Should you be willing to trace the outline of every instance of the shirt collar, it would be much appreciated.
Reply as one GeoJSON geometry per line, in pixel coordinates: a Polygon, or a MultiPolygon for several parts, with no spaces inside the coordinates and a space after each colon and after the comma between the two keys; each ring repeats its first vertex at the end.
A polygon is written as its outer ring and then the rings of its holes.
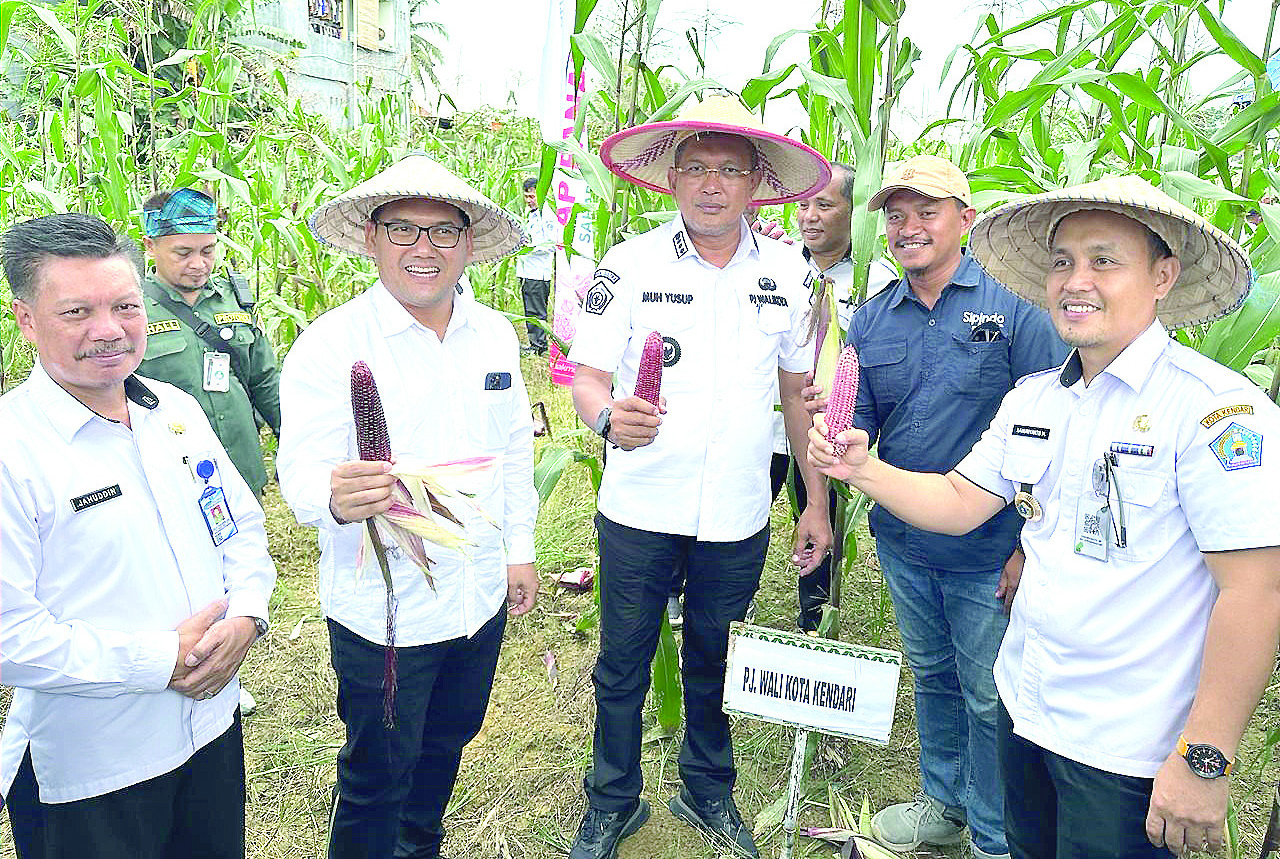
{"type": "MultiPolygon", "coordinates": [[[[173,299],[185,303],[182,293],[167,283],[156,272],[151,272],[147,277],[173,299]]],[[[223,296],[223,286],[217,277],[211,274],[209,278],[199,291],[200,299],[210,294],[223,296]]]]}
{"type": "MultiPolygon", "coordinates": [[[[967,248],[962,248],[962,259],[947,286],[975,289],[981,281],[982,269],[975,259],[967,253],[967,248]]],[[[901,277],[897,278],[895,286],[890,294],[889,301],[890,306],[896,307],[910,295],[914,300],[914,295],[911,291],[908,276],[904,273],[901,277]]]]}
{"type": "MultiPolygon", "coordinates": [[[[688,257],[702,258],[689,237],[681,215],[677,212],[666,227],[670,230],[673,259],[678,260],[688,257]]],[[[727,265],[731,265],[748,255],[759,256],[759,248],[755,233],[747,225],[745,218],[739,218],[739,241],[734,254],[727,265]]]]}
{"type": "MultiPolygon", "coordinates": [[[[27,380],[42,411],[65,442],[70,443],[81,429],[94,418],[101,416],[83,404],[53,380],[37,359],[27,380]]],[[[158,397],[136,376],[131,374],[124,382],[124,391],[128,400],[148,410],[155,409],[159,403],[158,397]]]]}
{"type": "MultiPolygon", "coordinates": [[[[829,270],[845,262],[852,263],[852,245],[851,241],[843,256],[826,269],[820,270],[820,272],[829,270]]],[[[813,262],[811,253],[807,246],[802,245],[801,250],[803,258],[817,269],[817,264],[813,262]]]]}
{"type": "MultiPolygon", "coordinates": [[[[1135,392],[1139,392],[1149,377],[1156,362],[1166,349],[1170,338],[1158,318],[1111,361],[1100,373],[1115,377],[1135,392]]],[[[1058,377],[1063,387],[1070,387],[1082,378],[1082,364],[1077,350],[1073,350],[1058,377]]]]}
{"type": "MultiPolygon", "coordinates": [[[[368,290],[383,336],[390,337],[400,333],[416,325],[425,329],[387,289],[378,279],[368,290]]],[[[470,320],[466,301],[460,301],[455,287],[450,287],[453,291],[453,304],[452,311],[446,331],[446,336],[454,330],[468,324],[470,320]]]]}

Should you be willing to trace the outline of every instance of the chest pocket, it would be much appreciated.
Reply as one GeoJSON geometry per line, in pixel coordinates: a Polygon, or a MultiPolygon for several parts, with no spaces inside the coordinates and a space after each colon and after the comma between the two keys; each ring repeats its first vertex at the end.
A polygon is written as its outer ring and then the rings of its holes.
{"type": "Polygon", "coordinates": [[[969,335],[954,334],[948,346],[950,351],[949,366],[945,372],[948,390],[957,396],[979,400],[998,399],[1004,395],[1012,385],[1010,374],[1008,353],[1009,343],[1003,338],[987,342],[975,342],[968,339],[969,335]]]}
{"type": "Polygon", "coordinates": [[[168,331],[154,334],[148,336],[143,360],[151,360],[177,354],[183,351],[188,344],[187,339],[182,331],[168,331]]]}
{"type": "MultiPolygon", "coordinates": [[[[1172,526],[1174,500],[1170,489],[1168,476],[1163,473],[1122,467],[1113,470],[1121,498],[1127,544],[1124,548],[1112,547],[1117,556],[1134,560],[1149,561],[1160,557],[1168,547],[1168,539],[1172,526]]],[[[1113,506],[1117,503],[1115,487],[1110,501],[1113,506]]]]}
{"type": "Polygon", "coordinates": [[[753,377],[765,384],[773,384],[777,378],[779,355],[788,344],[784,344],[784,338],[790,337],[792,319],[787,307],[771,306],[745,308],[739,334],[739,341],[744,362],[750,369],[753,377]]]}
{"type": "Polygon", "coordinates": [[[484,455],[496,456],[505,453],[513,430],[511,406],[512,391],[518,370],[491,370],[475,374],[474,388],[477,392],[472,402],[479,412],[478,419],[468,421],[469,425],[478,429],[478,437],[474,437],[476,430],[472,430],[474,440],[483,450],[484,455]],[[496,384],[506,384],[501,388],[495,387],[496,384]]]}
{"type": "Polygon", "coordinates": [[[906,356],[906,341],[900,339],[866,343],[859,353],[859,364],[869,390],[878,402],[893,404],[901,402],[906,393],[908,382],[908,374],[905,360],[906,356]]]}

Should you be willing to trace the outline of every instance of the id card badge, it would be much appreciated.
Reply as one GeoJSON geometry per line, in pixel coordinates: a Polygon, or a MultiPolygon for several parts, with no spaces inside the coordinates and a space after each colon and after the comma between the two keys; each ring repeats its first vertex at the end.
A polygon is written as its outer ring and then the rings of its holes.
{"type": "Polygon", "coordinates": [[[227,504],[222,488],[218,486],[206,486],[199,499],[200,510],[215,546],[219,545],[238,532],[238,527],[227,504]]]}
{"type": "Polygon", "coordinates": [[[203,383],[203,390],[210,392],[228,392],[230,388],[230,355],[224,352],[216,351],[204,352],[203,383]]]}
{"type": "Polygon", "coordinates": [[[1111,511],[1106,504],[1099,504],[1097,500],[1090,498],[1083,498],[1079,503],[1077,509],[1074,544],[1074,553],[1106,562],[1111,528],[1111,511]]]}

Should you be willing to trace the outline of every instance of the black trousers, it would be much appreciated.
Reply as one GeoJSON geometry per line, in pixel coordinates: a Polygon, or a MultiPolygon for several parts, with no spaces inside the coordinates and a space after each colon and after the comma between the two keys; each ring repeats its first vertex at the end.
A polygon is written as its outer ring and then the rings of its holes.
{"type": "Polygon", "coordinates": [[[444,834],[442,819],[455,782],[463,747],[478,734],[487,708],[506,620],[506,608],[501,608],[471,639],[461,637],[434,644],[397,648],[397,687],[395,727],[387,730],[383,722],[383,691],[384,649],[330,619],[328,623],[332,663],[338,679],[337,712],[346,727],[347,739],[337,758],[338,782],[328,855],[332,859],[437,859],[444,834]]]}
{"type": "MultiPolygon", "coordinates": [[[[822,607],[829,601],[831,574],[831,556],[827,555],[811,574],[797,578],[797,599],[799,610],[796,625],[802,630],[808,631],[817,629],[822,616],[822,607]]],[[[771,498],[776,499],[778,493],[786,483],[788,475],[794,464],[794,459],[786,454],[773,453],[770,469],[771,487],[771,498]]],[[[807,503],[806,488],[797,471],[795,483],[797,509],[802,511],[807,503]]],[[[685,575],[683,566],[679,566],[673,577],[671,595],[678,597],[683,591],[685,575]]],[[[832,488],[829,492],[829,516],[833,530],[836,506],[836,493],[832,488]]]]}
{"type": "Polygon", "coordinates": [[[172,772],[102,795],[66,803],[40,803],[29,748],[6,798],[18,859],[242,859],[245,855],[245,783],[243,743],[238,711],[230,728],[172,772]]]}
{"type": "Polygon", "coordinates": [[[1001,702],[997,729],[999,762],[1004,786],[1005,826],[1011,859],[1168,859],[1172,854],[1167,849],[1154,847],[1146,838],[1145,823],[1152,790],[1152,779],[1125,776],[1099,770],[1048,751],[1014,734],[1011,718],[1001,702]]]}
{"type": "Polygon", "coordinates": [[[642,711],[674,567],[683,564],[687,575],[681,650],[685,716],[685,736],[678,760],[679,773],[685,785],[697,800],[717,799],[730,794],[736,777],[728,719],[721,709],[729,623],[742,618],[758,586],[769,538],[768,526],[752,536],[737,542],[705,542],[689,537],[650,532],[624,526],[596,514],[600,546],[601,593],[600,650],[593,674],[597,708],[592,767],[583,784],[592,807],[608,811],[621,811],[640,795],[642,784],[641,766],[642,711]]]}
{"type": "MultiPolygon", "coordinates": [[[[550,280],[538,280],[520,277],[520,282],[525,315],[546,321],[550,286],[550,280]]],[[[547,335],[543,328],[533,323],[526,322],[529,345],[538,352],[547,352],[547,335]]]]}

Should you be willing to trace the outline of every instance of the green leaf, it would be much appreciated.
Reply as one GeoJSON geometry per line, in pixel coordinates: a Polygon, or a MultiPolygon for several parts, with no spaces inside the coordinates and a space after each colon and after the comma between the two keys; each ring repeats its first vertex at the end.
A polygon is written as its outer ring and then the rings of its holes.
{"type": "Polygon", "coordinates": [[[586,150],[573,137],[550,143],[553,148],[572,157],[577,168],[591,191],[599,200],[613,200],[613,176],[596,153],[586,150]]]}
{"type": "Polygon", "coordinates": [[[566,466],[573,461],[573,451],[561,445],[546,445],[541,448],[539,457],[534,469],[534,485],[541,505],[546,503],[558,482],[566,466]]]}
{"type": "Polygon", "coordinates": [[[1196,350],[1237,371],[1242,370],[1257,351],[1280,333],[1280,272],[1271,272],[1258,279],[1242,307],[1231,315],[1212,324],[1196,350]]]}
{"type": "Polygon", "coordinates": [[[746,83],[741,92],[741,96],[748,109],[754,110],[763,103],[774,89],[785,81],[798,66],[793,63],[782,69],[753,78],[746,83]]]}
{"type": "Polygon", "coordinates": [[[70,58],[75,58],[78,52],[76,36],[58,20],[52,8],[38,2],[24,4],[51,29],[61,44],[63,49],[70,58]]]}
{"type": "Polygon", "coordinates": [[[892,26],[899,21],[905,9],[905,0],[863,0],[867,8],[886,26],[892,26]]]}
{"type": "Polygon", "coordinates": [[[189,60],[194,57],[204,57],[208,52],[203,50],[185,49],[181,49],[169,57],[159,62],[155,63],[152,67],[153,70],[169,66],[183,65],[189,60]]]}
{"type": "Polygon", "coordinates": [[[1170,187],[1195,198],[1218,201],[1227,201],[1243,203],[1252,203],[1249,198],[1239,196],[1217,184],[1185,171],[1179,170],[1170,170],[1162,173],[1162,184],[1167,192],[1170,187]]]}
{"type": "Polygon", "coordinates": [[[657,722],[664,729],[673,733],[680,726],[681,714],[682,690],[678,651],[669,619],[664,611],[662,615],[657,647],[652,667],[652,691],[657,707],[657,722]]]}
{"type": "Polygon", "coordinates": [[[1208,3],[1198,5],[1196,11],[1205,27],[1223,52],[1254,76],[1263,77],[1266,73],[1265,63],[1255,54],[1229,29],[1209,9],[1208,3]]]}
{"type": "Polygon", "coordinates": [[[580,32],[572,35],[572,44],[581,51],[584,57],[596,70],[603,80],[611,86],[618,78],[618,67],[609,53],[608,49],[600,38],[590,33],[580,32]]]}

